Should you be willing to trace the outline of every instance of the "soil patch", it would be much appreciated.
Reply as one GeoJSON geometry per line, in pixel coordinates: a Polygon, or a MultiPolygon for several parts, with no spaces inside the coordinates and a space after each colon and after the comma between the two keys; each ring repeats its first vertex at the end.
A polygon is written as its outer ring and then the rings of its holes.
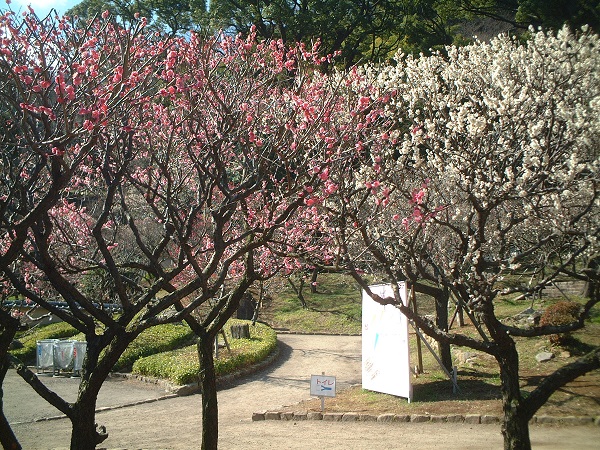
{"type": "MultiPolygon", "coordinates": [[[[337,393],[336,398],[326,398],[326,412],[353,412],[378,415],[387,413],[399,415],[412,414],[449,415],[458,414],[503,415],[499,387],[475,374],[458,373],[458,382],[461,392],[453,395],[451,383],[447,380],[419,382],[417,378],[413,387],[414,402],[409,403],[404,399],[393,396],[364,390],[358,385],[337,393]]],[[[557,417],[573,416],[584,417],[600,417],[600,375],[597,371],[580,378],[558,390],[536,414],[557,417]]],[[[312,411],[320,411],[320,399],[313,398],[283,409],[290,412],[301,410],[312,411]]],[[[522,377],[523,384],[530,386],[537,384],[541,378],[536,375],[522,377]]]]}

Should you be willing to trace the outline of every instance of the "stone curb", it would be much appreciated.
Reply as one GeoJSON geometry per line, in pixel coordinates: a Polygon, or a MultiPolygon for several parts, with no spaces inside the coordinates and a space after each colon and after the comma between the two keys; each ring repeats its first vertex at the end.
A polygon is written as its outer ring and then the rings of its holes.
{"type": "Polygon", "coordinates": [[[292,331],[288,329],[280,328],[271,328],[278,334],[288,334],[310,336],[361,336],[361,334],[351,333],[338,333],[316,332],[310,332],[292,331]]]}
{"type": "MultiPolygon", "coordinates": [[[[453,423],[480,424],[500,424],[502,420],[501,416],[492,415],[460,414],[439,415],[423,414],[401,415],[387,413],[378,415],[374,414],[365,414],[354,412],[329,412],[301,411],[292,412],[288,411],[260,411],[252,414],[252,421],[277,420],[293,421],[308,420],[318,420],[336,422],[350,422],[365,421],[385,423],[453,423]]],[[[529,424],[547,425],[600,426],[600,416],[594,417],[568,416],[561,417],[551,416],[534,416],[529,424]]]]}
{"type": "MultiPolygon", "coordinates": [[[[157,402],[163,400],[179,397],[177,394],[168,394],[160,397],[153,398],[126,403],[111,406],[101,407],[96,408],[95,413],[109,411],[123,408],[145,404],[157,402]]],[[[67,418],[67,416],[63,414],[64,415],[59,415],[37,418],[29,421],[19,422],[15,422],[12,424],[21,424],[41,422],[50,421],[67,418]]]]}

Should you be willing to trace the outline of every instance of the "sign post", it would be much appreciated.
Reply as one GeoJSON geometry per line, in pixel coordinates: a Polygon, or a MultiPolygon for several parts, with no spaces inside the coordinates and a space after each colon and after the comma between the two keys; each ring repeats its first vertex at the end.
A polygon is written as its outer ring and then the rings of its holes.
{"type": "Polygon", "coordinates": [[[320,397],[321,401],[321,411],[324,412],[324,397],[336,397],[336,380],[335,376],[325,376],[325,373],[323,371],[322,375],[311,375],[311,380],[310,393],[311,395],[320,397]]]}

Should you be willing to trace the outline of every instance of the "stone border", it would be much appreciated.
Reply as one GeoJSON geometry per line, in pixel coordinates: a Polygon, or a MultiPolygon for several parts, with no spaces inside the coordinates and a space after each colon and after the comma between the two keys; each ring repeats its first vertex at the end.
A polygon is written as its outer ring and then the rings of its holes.
{"type": "Polygon", "coordinates": [[[362,335],[359,333],[338,333],[322,331],[318,332],[311,332],[295,331],[285,328],[271,328],[278,334],[289,334],[305,336],[349,336],[358,337],[362,335]]]}
{"type": "MultiPolygon", "coordinates": [[[[119,409],[134,406],[145,404],[178,397],[178,395],[174,394],[168,394],[160,397],[126,403],[112,406],[100,407],[96,408],[95,412],[97,413],[119,409]]],[[[10,424],[12,425],[17,425],[57,420],[68,418],[63,414],[61,415],[49,416],[47,417],[35,418],[31,420],[20,422],[16,422],[10,424]]]]}
{"type": "MultiPolygon", "coordinates": [[[[402,415],[392,414],[367,414],[352,412],[331,412],[303,411],[260,411],[252,414],[252,421],[278,420],[291,421],[318,420],[336,422],[360,422],[399,423],[455,423],[478,424],[500,424],[503,417],[494,415],[460,414],[441,415],[419,414],[402,415]]],[[[563,417],[547,416],[534,416],[529,424],[549,425],[600,426],[600,416],[592,417],[567,416],[563,417]]]]}

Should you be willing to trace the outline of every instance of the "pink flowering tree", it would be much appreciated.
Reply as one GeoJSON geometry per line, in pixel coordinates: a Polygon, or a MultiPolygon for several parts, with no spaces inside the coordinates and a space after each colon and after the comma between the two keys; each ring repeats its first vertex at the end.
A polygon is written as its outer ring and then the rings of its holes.
{"type": "Polygon", "coordinates": [[[340,95],[342,79],[331,80],[310,69],[323,60],[302,46],[287,48],[280,42],[257,43],[252,35],[246,39],[221,35],[206,40],[194,34],[164,41],[144,32],[145,20],[138,17],[127,30],[115,26],[108,15],[81,28],[72,26],[67,19],[39,21],[30,14],[18,19],[9,11],[1,17],[0,53],[3,166],[5,177],[0,183],[0,271],[23,299],[42,306],[86,335],[87,353],[77,400],[71,404],[52,392],[20,363],[17,371],[42,396],[70,418],[73,428],[70,448],[93,448],[109,436],[103,428],[95,426],[94,412],[99,389],[124,350],[142,331],[159,324],[186,321],[199,337],[198,348],[202,368],[202,448],[217,448],[218,428],[213,349],[214,338],[236,310],[242,296],[253,283],[295,266],[293,261],[281,257],[292,250],[299,254],[319,242],[299,227],[311,223],[314,208],[337,190],[327,173],[365,138],[373,121],[368,112],[340,95]],[[116,317],[106,307],[106,302],[117,304],[122,311],[116,317]],[[103,293],[93,288],[94,280],[103,280],[103,293]],[[51,300],[63,301],[67,308],[57,308],[51,300]]]}
{"type": "Polygon", "coordinates": [[[376,96],[390,95],[391,99],[380,122],[380,131],[365,148],[361,161],[339,173],[338,195],[326,204],[344,263],[364,289],[369,289],[362,272],[374,270],[394,285],[401,280],[417,283],[424,281],[447,294],[453,293],[481,325],[478,338],[450,332],[401,305],[397,291],[394,298],[377,298],[379,302],[395,304],[428,335],[444,343],[474,348],[492,355],[498,361],[504,410],[503,431],[506,449],[530,449],[528,422],[555,390],[577,377],[600,367],[599,348],[560,369],[525,395],[519,384],[519,360],[515,338],[539,336],[582,328],[587,314],[600,300],[597,257],[599,225],[598,145],[600,138],[600,81],[598,71],[598,37],[584,32],[577,36],[565,29],[554,35],[535,31],[524,46],[506,37],[461,48],[448,47],[448,53],[416,58],[398,55],[396,66],[364,68],[365,83],[377,86],[376,96]],[[568,325],[521,328],[499,321],[494,310],[495,301],[503,294],[534,295],[563,274],[589,283],[588,297],[577,320],[568,325]],[[527,280],[526,284],[504,283],[505,277],[519,277],[527,280]]]}
{"type": "Polygon", "coordinates": [[[122,176],[124,165],[131,157],[129,126],[139,126],[142,111],[159,85],[159,70],[163,49],[142,37],[143,20],[128,30],[119,30],[106,20],[75,30],[67,20],[39,22],[33,14],[26,13],[21,19],[9,10],[0,17],[0,44],[2,155],[3,180],[0,189],[0,266],[3,276],[23,300],[43,307],[85,334],[89,344],[85,372],[78,400],[71,405],[49,390],[21,364],[18,370],[38,392],[72,420],[74,429],[73,447],[93,446],[104,438],[95,431],[93,418],[97,391],[116,359],[108,352],[100,359],[102,350],[112,345],[119,354],[126,347],[129,336],[119,344],[117,322],[95,299],[83,296],[76,282],[86,271],[110,267],[116,271],[117,264],[109,255],[115,243],[110,233],[111,222],[98,211],[86,211],[84,204],[94,209],[103,200],[114,194],[113,182],[122,176]],[[113,330],[99,335],[95,330],[101,322],[113,330]],[[53,307],[52,300],[63,300],[69,309],[53,307]],[[118,173],[111,182],[108,177],[118,173]]]}

